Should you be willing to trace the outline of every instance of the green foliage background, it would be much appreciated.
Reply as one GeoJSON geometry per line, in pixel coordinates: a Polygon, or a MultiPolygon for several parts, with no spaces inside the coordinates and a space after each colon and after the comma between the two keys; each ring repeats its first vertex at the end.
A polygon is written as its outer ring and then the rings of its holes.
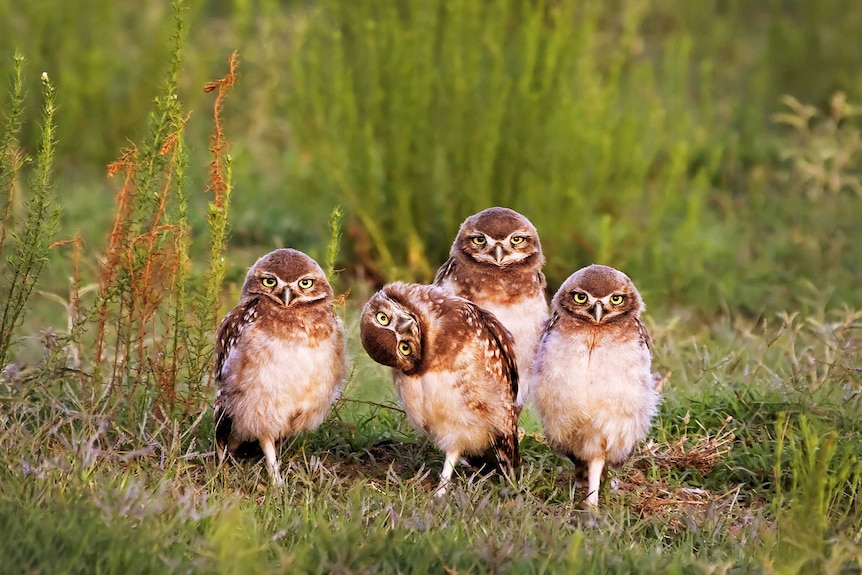
{"type": "MultiPolygon", "coordinates": [[[[860,199],[858,183],[818,193],[830,179],[809,183],[789,169],[800,148],[819,146],[814,162],[829,172],[837,154],[850,153],[839,175],[859,178],[859,148],[848,149],[842,134],[858,132],[858,118],[844,116],[836,133],[815,135],[825,117],[812,118],[802,130],[774,122],[772,114],[789,111],[780,98],[788,94],[828,116],[830,99],[840,91],[854,104],[862,91],[862,51],[853,31],[862,28],[862,11],[853,1],[687,2],[646,0],[537,2],[518,0],[392,2],[387,0],[291,2],[249,1],[187,3],[186,43],[177,97],[191,114],[188,121],[190,176],[201,182],[206,164],[205,85],[235,48],[242,59],[241,85],[226,111],[237,189],[232,216],[233,246],[258,252],[288,244],[322,257],[331,209],[342,205],[347,216],[341,266],[374,277],[428,280],[444,258],[460,221],[488,205],[506,205],[526,213],[538,227],[549,259],[547,271],[552,288],[585,263],[602,262],[622,268],[640,283],[652,308],[692,306],[708,313],[728,308],[751,314],[811,304],[812,299],[859,305],[852,269],[862,256],[856,222],[860,199]]],[[[0,39],[0,71],[8,78],[15,48],[28,58],[29,82],[25,142],[36,145],[37,73],[48,71],[59,92],[57,159],[66,234],[80,228],[91,245],[100,245],[111,195],[102,176],[106,164],[139,135],[170,59],[171,10],[167,3],[132,4],[90,0],[86,8],[62,2],[0,3],[0,18],[10,25],[0,39]]],[[[203,228],[203,210],[192,205],[192,225],[203,228]]]]}

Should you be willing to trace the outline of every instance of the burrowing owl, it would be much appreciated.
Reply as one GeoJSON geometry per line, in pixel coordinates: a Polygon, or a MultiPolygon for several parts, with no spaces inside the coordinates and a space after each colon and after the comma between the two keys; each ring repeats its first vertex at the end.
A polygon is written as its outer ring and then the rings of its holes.
{"type": "Polygon", "coordinates": [[[621,464],[628,458],[636,444],[648,433],[659,400],[651,370],[650,336],[640,319],[644,304],[632,281],[622,272],[608,266],[592,265],[573,273],[564,283],[552,299],[553,312],[541,339],[534,367],[534,401],[550,446],[557,452],[588,468],[588,504],[597,505],[599,484],[605,464],[621,464]]]}
{"type": "Polygon", "coordinates": [[[322,422],[340,391],[345,377],[345,338],[342,323],[332,309],[333,292],[321,267],[304,253],[293,249],[278,249],[260,258],[248,271],[242,290],[240,302],[223,320],[217,332],[215,374],[218,385],[215,407],[216,440],[219,453],[240,456],[244,453],[263,453],[272,479],[276,483],[282,483],[274,447],[278,440],[316,427],[322,422]]]}
{"type": "Polygon", "coordinates": [[[510,334],[492,314],[470,302],[438,287],[397,282],[385,286],[366,303],[362,311],[360,325],[362,344],[372,360],[392,368],[394,385],[411,423],[430,437],[446,456],[437,495],[442,496],[462,453],[473,465],[510,471],[519,464],[517,425],[519,410],[515,404],[518,388],[518,374],[510,334]]]}
{"type": "Polygon", "coordinates": [[[545,293],[546,281],[542,269],[545,260],[537,230],[526,217],[510,209],[499,207],[492,207],[471,216],[463,222],[450,250],[450,257],[437,272],[434,284],[443,287],[493,313],[512,334],[520,373],[520,384],[517,405],[522,406],[527,399],[531,368],[542,329],[549,315],[545,293]]]}

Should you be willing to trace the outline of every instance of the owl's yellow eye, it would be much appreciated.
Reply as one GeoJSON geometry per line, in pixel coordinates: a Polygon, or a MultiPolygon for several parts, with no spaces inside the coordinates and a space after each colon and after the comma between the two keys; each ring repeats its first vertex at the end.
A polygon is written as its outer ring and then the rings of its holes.
{"type": "Polygon", "coordinates": [[[264,287],[271,288],[276,286],[277,282],[277,280],[273,277],[262,277],[261,282],[264,287]]]}
{"type": "Polygon", "coordinates": [[[614,294],[609,299],[610,303],[617,306],[623,303],[624,299],[624,295],[620,294],[614,294]]]}
{"type": "Polygon", "coordinates": [[[475,245],[480,246],[482,246],[486,244],[486,238],[483,236],[474,236],[473,238],[472,236],[472,241],[475,245]]]}
{"type": "Polygon", "coordinates": [[[510,243],[513,245],[517,245],[521,244],[525,241],[525,237],[523,236],[514,236],[510,239],[510,243]]]}
{"type": "Polygon", "coordinates": [[[573,297],[574,301],[579,304],[583,304],[587,302],[588,298],[587,294],[583,292],[574,292],[573,297]]]}
{"type": "Polygon", "coordinates": [[[412,352],[410,345],[406,342],[401,341],[398,345],[398,350],[402,355],[406,356],[410,356],[412,352]]]}
{"type": "Polygon", "coordinates": [[[390,321],[390,318],[384,312],[380,311],[375,316],[377,321],[380,325],[385,326],[389,325],[390,321]]]}
{"type": "Polygon", "coordinates": [[[298,284],[300,288],[304,289],[308,289],[312,287],[313,283],[314,283],[312,279],[308,278],[304,278],[304,279],[299,280],[298,284]]]}

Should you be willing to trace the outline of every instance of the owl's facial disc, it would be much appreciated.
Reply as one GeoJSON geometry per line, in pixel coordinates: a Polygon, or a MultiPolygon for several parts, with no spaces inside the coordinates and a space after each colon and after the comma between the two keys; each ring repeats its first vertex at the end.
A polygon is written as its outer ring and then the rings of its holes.
{"type": "Polygon", "coordinates": [[[421,326],[416,316],[407,308],[385,293],[379,292],[364,306],[361,324],[361,335],[363,346],[370,357],[379,363],[407,373],[414,372],[421,361],[422,353],[421,326]]]}
{"type": "Polygon", "coordinates": [[[569,300],[572,304],[571,310],[576,315],[588,317],[597,324],[611,320],[625,311],[623,305],[626,300],[626,295],[619,293],[611,294],[598,298],[584,291],[576,290],[571,293],[569,300]]]}
{"type": "Polygon", "coordinates": [[[329,294],[328,289],[320,289],[322,280],[313,276],[307,276],[283,285],[283,288],[278,297],[285,307],[307,303],[315,302],[326,298],[329,294]]]}
{"type": "Polygon", "coordinates": [[[521,262],[535,253],[535,248],[530,240],[532,234],[527,230],[518,230],[504,237],[496,238],[477,230],[473,233],[468,235],[469,239],[463,250],[477,262],[490,264],[499,267],[504,267],[521,262]]]}
{"type": "Polygon", "coordinates": [[[272,299],[285,306],[288,306],[292,297],[289,286],[278,278],[272,275],[267,274],[260,277],[259,281],[261,288],[261,292],[272,299]]]}

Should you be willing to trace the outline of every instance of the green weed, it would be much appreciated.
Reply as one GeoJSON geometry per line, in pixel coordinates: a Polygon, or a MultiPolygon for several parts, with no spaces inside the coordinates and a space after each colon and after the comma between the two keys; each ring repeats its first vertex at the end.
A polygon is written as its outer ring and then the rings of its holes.
{"type": "Polygon", "coordinates": [[[11,109],[0,144],[0,188],[4,194],[3,205],[2,235],[0,235],[0,253],[5,255],[7,236],[13,241],[11,252],[0,268],[0,291],[4,301],[0,318],[0,366],[5,367],[8,361],[13,332],[19,325],[26,306],[46,263],[58,222],[59,208],[55,201],[53,171],[56,132],[55,115],[56,110],[55,89],[46,73],[42,75],[43,116],[39,149],[35,162],[30,189],[32,194],[24,203],[25,214],[20,223],[14,216],[15,191],[22,168],[31,161],[19,149],[18,140],[22,128],[21,119],[24,109],[22,89],[23,57],[16,55],[16,66],[13,84],[13,97],[11,109]]]}

